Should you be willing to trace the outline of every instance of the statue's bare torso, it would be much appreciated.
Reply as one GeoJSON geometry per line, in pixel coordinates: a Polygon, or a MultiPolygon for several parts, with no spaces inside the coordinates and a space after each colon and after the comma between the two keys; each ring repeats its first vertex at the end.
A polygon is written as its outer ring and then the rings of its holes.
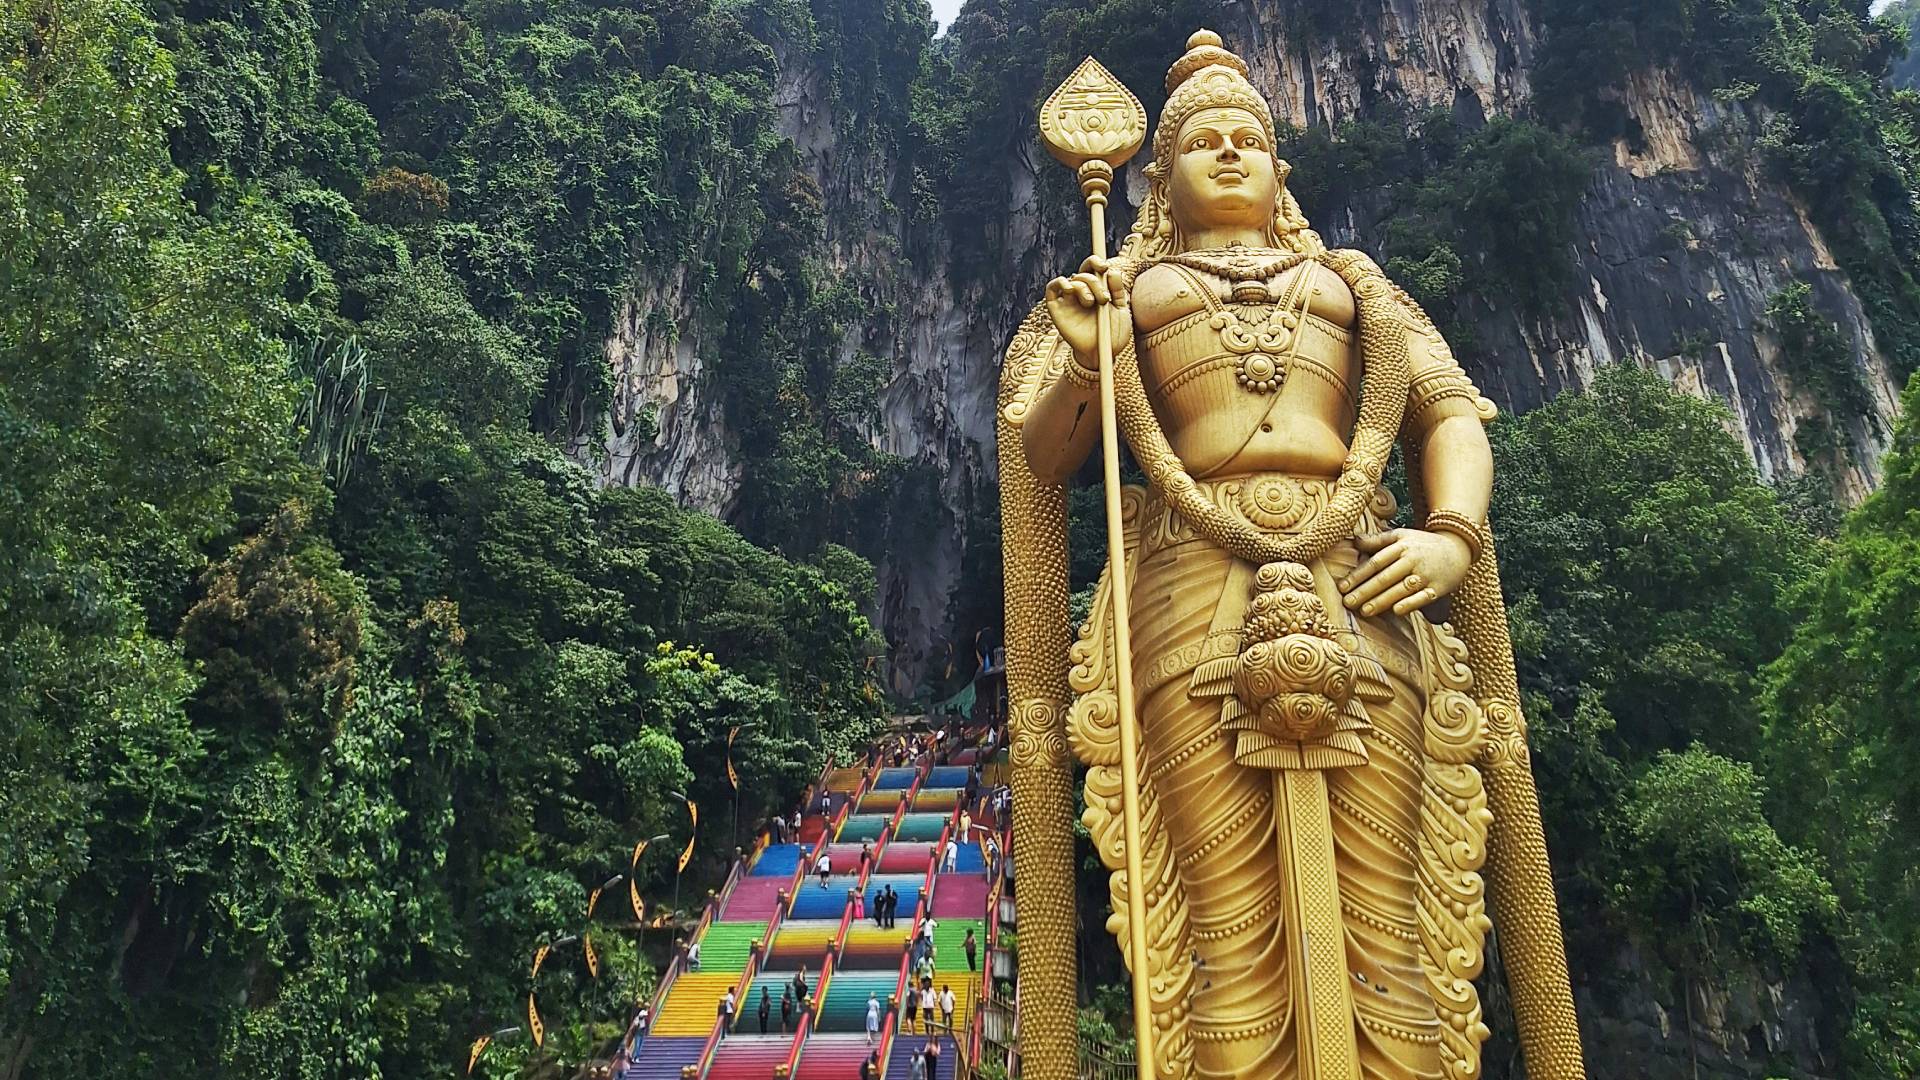
{"type": "Polygon", "coordinates": [[[1206,401],[1188,401],[1198,380],[1231,383],[1234,375],[1226,369],[1181,381],[1182,373],[1194,370],[1193,347],[1181,348],[1177,340],[1188,335],[1219,337],[1202,316],[1210,306],[1198,290],[1206,287],[1219,305],[1232,300],[1229,281],[1161,262],[1143,271],[1134,284],[1132,302],[1142,375],[1172,445],[1199,479],[1271,471],[1318,477],[1336,476],[1347,453],[1359,373],[1351,338],[1357,321],[1352,291],[1339,276],[1316,261],[1306,261],[1268,279],[1267,289],[1276,296],[1292,291],[1303,298],[1308,325],[1319,332],[1301,334],[1284,383],[1275,394],[1256,394],[1236,386],[1206,396],[1206,401]],[[1192,322],[1190,330],[1161,335],[1184,320],[1192,322]]]}

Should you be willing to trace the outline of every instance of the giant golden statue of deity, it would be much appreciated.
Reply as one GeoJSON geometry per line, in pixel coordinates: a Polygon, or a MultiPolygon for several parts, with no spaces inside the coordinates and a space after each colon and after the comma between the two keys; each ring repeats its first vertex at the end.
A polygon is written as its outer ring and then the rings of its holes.
{"type": "MultiPolygon", "coordinates": [[[[1476,985],[1496,917],[1529,1076],[1563,1080],[1584,1076],[1486,513],[1493,467],[1483,425],[1495,412],[1465,376],[1431,321],[1361,252],[1326,249],[1289,194],[1268,105],[1217,36],[1202,30],[1167,75],[1169,97],[1153,137],[1148,196],[1116,259],[1096,250],[1078,274],[1054,280],[1007,350],[1000,405],[1024,1068],[1037,1080],[1074,1076],[1072,757],[1086,766],[1084,819],[1112,875],[1113,929],[1133,972],[1143,1077],[1328,1080],[1477,1077],[1486,1030],[1476,985]],[[1064,484],[1104,437],[1110,502],[1110,559],[1077,642],[1067,626],[1064,484]],[[1396,440],[1404,454],[1418,528],[1392,528],[1396,500],[1379,484],[1396,440]],[[1119,488],[1116,440],[1122,436],[1147,476],[1146,486],[1119,488]]],[[[1041,124],[1050,149],[1076,166],[1099,225],[1114,168],[1145,136],[1138,102],[1090,59],[1049,103],[1041,124]]]]}

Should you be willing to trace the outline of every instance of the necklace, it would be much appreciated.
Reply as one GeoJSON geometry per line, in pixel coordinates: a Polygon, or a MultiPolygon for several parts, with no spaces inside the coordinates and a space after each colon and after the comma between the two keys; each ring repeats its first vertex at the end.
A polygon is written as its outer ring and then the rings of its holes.
{"type": "Polygon", "coordinates": [[[1229,247],[1229,248],[1188,251],[1165,257],[1166,261],[1216,276],[1234,283],[1265,282],[1308,260],[1310,256],[1305,253],[1263,248],[1229,247]]]}

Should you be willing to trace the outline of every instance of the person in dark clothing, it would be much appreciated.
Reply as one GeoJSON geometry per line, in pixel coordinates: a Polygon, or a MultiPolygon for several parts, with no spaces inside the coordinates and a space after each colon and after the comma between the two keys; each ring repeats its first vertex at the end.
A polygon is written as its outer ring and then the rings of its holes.
{"type": "Polygon", "coordinates": [[[923,1053],[926,1063],[925,1069],[927,1080],[937,1080],[939,1059],[941,1052],[938,1041],[930,1037],[923,1053]]]}
{"type": "Polygon", "coordinates": [[[884,928],[885,924],[885,892],[883,887],[882,889],[876,889],[868,906],[868,910],[877,927],[884,928]]]}
{"type": "Polygon", "coordinates": [[[781,1003],[781,1021],[783,1034],[789,1031],[796,1010],[791,983],[783,989],[783,997],[781,1003]]]}
{"type": "Polygon", "coordinates": [[[878,1052],[874,1050],[862,1064],[860,1074],[860,1080],[878,1080],[879,1076],[878,1057],[878,1052]]]}
{"type": "Polygon", "coordinates": [[[791,987],[798,1009],[806,1009],[809,991],[806,975],[806,969],[803,965],[796,973],[792,981],[791,987]]]}
{"type": "Polygon", "coordinates": [[[757,1011],[760,1033],[764,1035],[768,1033],[771,1008],[770,991],[763,984],[757,1011]]]}
{"type": "Polygon", "coordinates": [[[969,926],[963,941],[963,949],[970,973],[976,970],[977,943],[974,930],[969,926]]]}

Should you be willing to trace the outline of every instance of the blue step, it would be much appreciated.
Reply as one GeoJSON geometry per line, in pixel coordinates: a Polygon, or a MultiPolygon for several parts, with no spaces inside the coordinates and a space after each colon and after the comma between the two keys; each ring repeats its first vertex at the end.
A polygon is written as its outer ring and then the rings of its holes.
{"type": "Polygon", "coordinates": [[[798,865],[801,855],[801,844],[779,844],[766,846],[755,863],[751,872],[752,876],[770,876],[791,877],[798,865]]]}
{"type": "Polygon", "coordinates": [[[683,1066],[697,1063],[705,1047],[706,1039],[699,1037],[648,1037],[641,1042],[634,1061],[622,1074],[622,1080],[679,1080],[683,1066]]]}
{"type": "MultiPolygon", "coordinates": [[[[918,768],[908,767],[890,768],[881,770],[872,786],[876,789],[904,789],[910,787],[919,773],[918,768]]],[[[964,775],[959,783],[964,784],[964,775]]]]}

